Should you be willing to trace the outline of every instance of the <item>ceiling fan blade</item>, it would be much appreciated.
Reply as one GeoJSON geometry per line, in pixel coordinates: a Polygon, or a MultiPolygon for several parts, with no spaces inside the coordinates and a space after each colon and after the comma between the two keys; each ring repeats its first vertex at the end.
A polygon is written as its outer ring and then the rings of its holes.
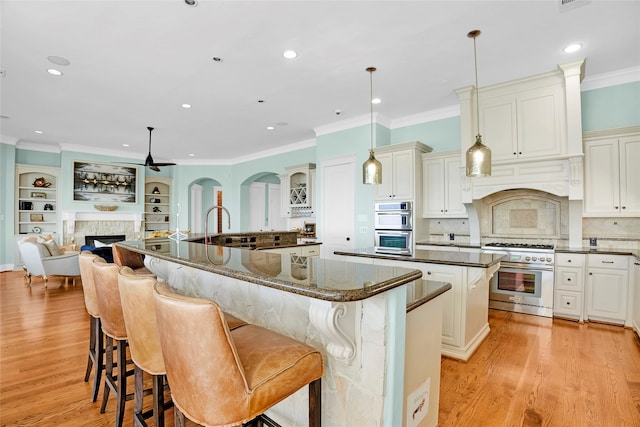
{"type": "Polygon", "coordinates": [[[153,163],[152,166],[172,166],[176,165],[176,163],[160,162],[156,162],[158,163],[153,163]]]}

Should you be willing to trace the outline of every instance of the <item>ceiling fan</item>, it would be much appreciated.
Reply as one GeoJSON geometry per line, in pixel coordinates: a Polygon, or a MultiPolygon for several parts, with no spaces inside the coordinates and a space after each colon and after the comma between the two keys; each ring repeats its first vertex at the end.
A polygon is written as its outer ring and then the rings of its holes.
{"type": "Polygon", "coordinates": [[[146,127],[149,131],[149,151],[144,164],[136,164],[148,167],[152,170],[158,172],[160,171],[159,166],[173,166],[177,164],[173,163],[164,163],[160,162],[158,163],[154,162],[153,158],[151,154],[151,134],[154,129],[153,127],[146,127]]]}

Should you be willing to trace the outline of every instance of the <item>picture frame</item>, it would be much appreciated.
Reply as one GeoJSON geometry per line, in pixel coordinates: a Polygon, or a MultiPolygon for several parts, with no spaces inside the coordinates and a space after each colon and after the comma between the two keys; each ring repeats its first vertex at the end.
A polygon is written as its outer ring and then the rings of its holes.
{"type": "Polygon", "coordinates": [[[31,214],[30,215],[30,221],[33,222],[44,222],[44,215],[40,213],[33,213],[31,214]]]}
{"type": "Polygon", "coordinates": [[[96,204],[133,204],[137,203],[137,184],[138,168],[134,166],[127,166],[126,164],[104,163],[100,163],[84,161],[73,161],[73,200],[81,202],[90,202],[96,204]]]}
{"type": "Polygon", "coordinates": [[[41,198],[45,199],[47,198],[47,194],[44,192],[31,192],[30,194],[31,198],[41,198]]]}
{"type": "Polygon", "coordinates": [[[304,223],[304,226],[303,231],[305,235],[314,235],[315,237],[316,231],[316,224],[314,223],[304,223]]]}

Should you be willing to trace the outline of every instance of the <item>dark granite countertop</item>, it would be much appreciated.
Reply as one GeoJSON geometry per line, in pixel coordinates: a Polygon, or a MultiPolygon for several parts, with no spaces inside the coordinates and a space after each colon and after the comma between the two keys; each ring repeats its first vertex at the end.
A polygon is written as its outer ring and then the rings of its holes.
{"type": "Polygon", "coordinates": [[[407,313],[417,308],[447,291],[453,287],[450,283],[426,280],[415,280],[411,286],[414,286],[412,298],[408,298],[407,303],[407,313]]]}
{"type": "Polygon", "coordinates": [[[594,254],[623,255],[629,255],[633,256],[640,261],[640,250],[636,249],[607,248],[594,248],[596,249],[590,247],[572,248],[562,246],[558,246],[554,249],[556,253],[571,253],[594,254]]]}
{"type": "MultiPolygon", "coordinates": [[[[279,232],[269,231],[267,232],[235,233],[228,233],[214,234],[210,235],[209,240],[221,246],[260,250],[320,245],[322,243],[317,241],[309,242],[298,242],[297,232],[279,232]],[[285,236],[287,237],[278,241],[274,241],[274,236],[285,236]]],[[[195,243],[204,243],[206,236],[202,233],[193,233],[185,240],[195,243]]]]}
{"type": "Polygon", "coordinates": [[[416,242],[416,245],[442,246],[449,247],[469,248],[474,249],[479,249],[482,248],[478,245],[473,245],[468,243],[464,243],[452,241],[448,242],[438,241],[430,242],[432,241],[424,241],[420,242],[416,242]]]}
{"type": "Polygon", "coordinates": [[[391,255],[375,253],[374,248],[364,248],[362,249],[356,249],[352,251],[335,251],[334,253],[338,255],[342,255],[403,261],[453,265],[472,267],[476,267],[487,268],[501,261],[506,255],[500,254],[469,252],[457,252],[430,250],[416,250],[413,256],[391,255]]]}
{"type": "Polygon", "coordinates": [[[186,240],[176,241],[169,239],[150,239],[143,241],[128,241],[115,243],[120,247],[149,256],[206,271],[281,290],[327,301],[351,301],[362,300],[421,278],[423,273],[417,269],[378,266],[335,260],[328,260],[315,257],[293,257],[283,254],[204,244],[190,241],[192,236],[186,240]]]}

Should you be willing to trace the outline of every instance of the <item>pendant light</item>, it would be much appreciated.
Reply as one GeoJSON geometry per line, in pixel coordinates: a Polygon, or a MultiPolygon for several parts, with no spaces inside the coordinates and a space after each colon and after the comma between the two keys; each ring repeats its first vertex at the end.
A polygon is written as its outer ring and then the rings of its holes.
{"type": "Polygon", "coordinates": [[[382,164],[374,157],[373,144],[373,129],[374,125],[373,120],[373,94],[372,75],[376,68],[374,67],[369,67],[365,70],[370,73],[370,135],[371,147],[369,151],[369,159],[363,163],[363,184],[381,184],[382,180],[382,164]]]}
{"type": "Polygon", "coordinates": [[[476,38],[481,34],[481,30],[473,30],[466,35],[470,38],[473,38],[474,44],[475,83],[476,97],[476,104],[477,132],[475,143],[466,151],[466,176],[471,177],[491,176],[491,152],[489,148],[482,143],[482,137],[480,133],[479,106],[479,92],[477,72],[476,38]]]}

